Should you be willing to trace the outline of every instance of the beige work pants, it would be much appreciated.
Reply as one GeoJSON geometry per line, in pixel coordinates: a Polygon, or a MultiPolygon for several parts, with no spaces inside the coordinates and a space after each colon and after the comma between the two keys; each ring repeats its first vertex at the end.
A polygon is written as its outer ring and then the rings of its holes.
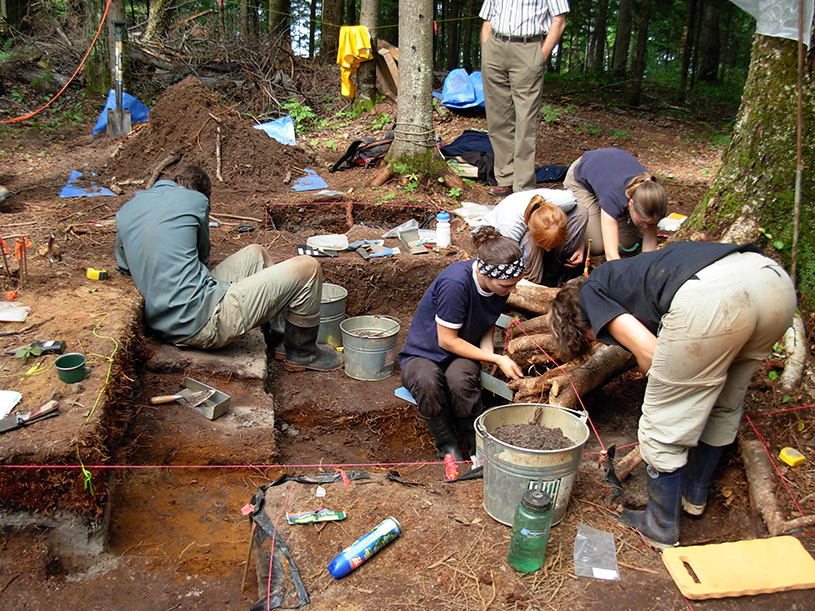
{"type": "Polygon", "coordinates": [[[494,154],[494,169],[496,181],[499,186],[511,186],[515,192],[536,188],[535,165],[537,138],[537,126],[540,110],[544,76],[544,60],[540,41],[522,42],[502,42],[491,36],[483,43],[481,68],[485,100],[485,109],[490,140],[494,154]]]}
{"type": "Polygon", "coordinates": [[[267,267],[264,258],[263,246],[251,245],[228,257],[211,271],[212,277],[232,283],[206,324],[198,333],[179,344],[203,348],[218,348],[228,344],[281,313],[285,315],[286,320],[297,326],[308,327],[319,325],[322,287],[322,272],[318,260],[308,256],[299,256],[267,267]]]}
{"type": "Polygon", "coordinates": [[[790,325],[796,306],[796,296],[792,282],[783,268],[772,260],[756,253],[733,253],[703,269],[681,287],[674,297],[668,313],[663,316],[647,385],[639,426],[640,451],[646,463],[659,472],[671,472],[686,464],[688,448],[696,446],[699,440],[713,446],[723,446],[733,442],[737,434],[746,389],[755,370],[790,325]]]}

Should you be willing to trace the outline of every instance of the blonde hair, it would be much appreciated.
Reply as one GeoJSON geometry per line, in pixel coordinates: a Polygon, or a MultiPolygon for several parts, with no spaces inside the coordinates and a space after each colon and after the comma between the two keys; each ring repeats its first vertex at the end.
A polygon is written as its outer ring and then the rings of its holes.
{"type": "Polygon", "coordinates": [[[563,210],[547,201],[539,195],[533,195],[526,209],[524,219],[533,240],[539,247],[545,250],[550,250],[561,246],[567,238],[567,216],[563,210]]]}
{"type": "Polygon", "coordinates": [[[625,187],[625,196],[633,202],[634,212],[644,220],[659,221],[667,215],[667,195],[664,188],[651,173],[645,172],[632,178],[625,187]]]}

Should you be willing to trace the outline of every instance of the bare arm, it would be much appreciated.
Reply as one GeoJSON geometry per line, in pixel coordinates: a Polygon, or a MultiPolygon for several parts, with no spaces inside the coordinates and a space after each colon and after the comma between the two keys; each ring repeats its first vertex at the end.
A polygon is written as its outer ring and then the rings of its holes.
{"type": "Polygon", "coordinates": [[[644,373],[649,372],[657,342],[657,337],[650,332],[638,319],[631,314],[626,313],[614,318],[608,325],[608,329],[614,339],[631,352],[637,359],[640,370],[644,373]]]}
{"type": "Polygon", "coordinates": [[[657,229],[656,225],[650,225],[647,229],[643,230],[643,243],[642,252],[650,252],[656,250],[657,244],[657,229]]]}
{"type": "Polygon", "coordinates": [[[578,247],[567,260],[564,265],[568,268],[574,268],[579,266],[583,264],[586,246],[581,243],[578,247]]]}
{"type": "Polygon", "coordinates": [[[545,60],[548,60],[553,50],[560,40],[563,32],[566,26],[566,17],[564,13],[553,17],[551,25],[542,44],[542,50],[545,60]]]}
{"type": "Polygon", "coordinates": [[[483,45],[486,41],[491,35],[493,30],[491,24],[491,22],[487,20],[482,23],[482,27],[480,37],[481,44],[483,45]]]}
{"type": "Polygon", "coordinates": [[[618,247],[619,237],[617,221],[604,211],[601,211],[601,231],[603,239],[603,245],[607,261],[620,259],[618,247]]]}
{"type": "MultiPolygon", "coordinates": [[[[464,358],[496,364],[506,376],[514,380],[522,378],[523,373],[519,366],[508,356],[496,354],[492,351],[485,350],[459,337],[457,330],[442,326],[437,324],[437,332],[440,348],[464,358]]],[[[486,335],[480,342],[482,346],[486,343],[486,335]]]]}

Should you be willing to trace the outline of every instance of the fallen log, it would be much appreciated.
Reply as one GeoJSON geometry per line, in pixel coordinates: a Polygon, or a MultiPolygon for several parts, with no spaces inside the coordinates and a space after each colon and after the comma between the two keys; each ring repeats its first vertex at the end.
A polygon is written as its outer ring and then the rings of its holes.
{"type": "Polygon", "coordinates": [[[644,461],[639,450],[639,446],[637,445],[624,457],[618,462],[615,468],[615,472],[619,480],[622,481],[640,464],[644,462],[644,461]]]}
{"type": "Polygon", "coordinates": [[[507,301],[509,307],[521,309],[538,314],[544,314],[548,311],[549,305],[554,298],[559,292],[558,288],[547,287],[529,282],[525,280],[522,280],[516,284],[516,292],[510,295],[507,301]]]}
{"type": "Polygon", "coordinates": [[[538,333],[533,335],[525,335],[514,339],[509,342],[507,346],[507,352],[513,356],[519,353],[528,352],[539,352],[543,350],[550,353],[554,351],[555,343],[553,336],[550,334],[542,334],[538,333]]]}
{"type": "Polygon", "coordinates": [[[574,409],[578,407],[577,395],[583,395],[601,386],[611,379],[631,369],[638,364],[633,354],[621,347],[604,345],[595,350],[583,364],[568,374],[557,377],[553,382],[550,392],[548,402],[552,405],[574,409]]]}
{"type": "Polygon", "coordinates": [[[801,315],[796,312],[793,319],[793,324],[787,331],[784,337],[784,346],[787,353],[787,358],[784,370],[779,378],[779,390],[784,395],[791,395],[799,389],[803,375],[807,352],[807,337],[801,315]]]}
{"type": "Polygon", "coordinates": [[[541,315],[525,321],[518,321],[518,323],[510,325],[509,329],[510,335],[510,339],[523,336],[527,334],[540,333],[546,333],[550,332],[547,315],[541,315]]]}
{"type": "Polygon", "coordinates": [[[152,188],[164,169],[180,160],[180,156],[175,153],[171,153],[164,158],[155,168],[148,181],[146,187],[148,189],[152,188]]]}
{"type": "Polygon", "coordinates": [[[579,367],[582,362],[581,360],[573,360],[557,368],[552,369],[539,376],[510,381],[508,385],[510,389],[516,392],[514,399],[515,402],[528,402],[528,399],[537,398],[542,398],[543,394],[548,391],[551,387],[553,380],[579,367]]]}

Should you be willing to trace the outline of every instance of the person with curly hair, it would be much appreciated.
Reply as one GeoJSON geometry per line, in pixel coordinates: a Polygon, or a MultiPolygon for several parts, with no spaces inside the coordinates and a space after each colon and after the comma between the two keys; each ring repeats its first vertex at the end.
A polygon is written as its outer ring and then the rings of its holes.
{"type": "Polygon", "coordinates": [[[564,180],[564,187],[574,192],[578,202],[587,208],[589,215],[586,237],[592,240],[591,256],[605,255],[608,261],[627,256],[655,250],[657,245],[657,223],[667,215],[667,195],[663,186],[628,152],[615,148],[604,148],[586,152],[571,165],[564,180]]]}
{"type": "Polygon", "coordinates": [[[473,238],[477,254],[474,260],[459,261],[447,267],[433,282],[424,294],[413,317],[404,348],[399,355],[402,382],[416,400],[418,408],[434,438],[439,458],[451,453],[457,462],[464,459],[456,439],[453,422],[454,416],[471,452],[475,452],[474,420],[483,410],[480,381],[481,361],[497,365],[509,379],[522,378],[522,370],[509,356],[494,353],[494,326],[509,296],[524,273],[523,255],[517,243],[503,236],[494,228],[486,227],[473,238]]]}
{"type": "Polygon", "coordinates": [[[518,242],[523,252],[526,269],[525,278],[531,282],[552,287],[560,286],[567,280],[580,274],[584,260],[585,248],[584,238],[588,219],[588,210],[579,204],[571,191],[541,188],[514,193],[505,198],[490,212],[481,219],[479,226],[493,226],[503,235],[518,242]]]}
{"type": "Polygon", "coordinates": [[[742,412],[742,403],[752,375],[790,325],[797,304],[793,282],[780,265],[764,255],[755,244],[738,245],[698,242],[677,242],[657,251],[600,265],[589,277],[568,281],[550,305],[549,322],[561,359],[586,353],[593,339],[626,348],[636,356],[639,368],[648,378],[638,430],[639,450],[648,467],[648,504],[644,511],[623,510],[622,521],[638,529],[655,547],[662,548],[678,544],[680,507],[695,517],[704,512],[710,480],[724,448],[735,440],[742,412]]]}

